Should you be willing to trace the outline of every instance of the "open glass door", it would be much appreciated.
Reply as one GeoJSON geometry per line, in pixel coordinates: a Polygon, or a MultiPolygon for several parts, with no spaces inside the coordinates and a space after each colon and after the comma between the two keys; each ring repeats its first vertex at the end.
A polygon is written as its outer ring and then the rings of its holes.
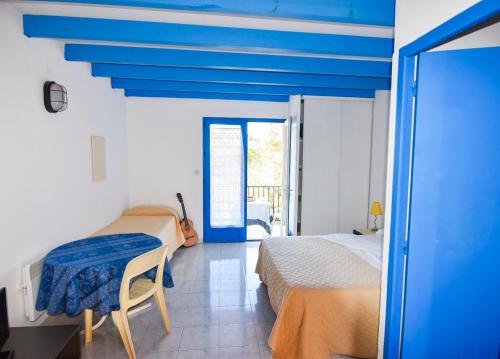
{"type": "Polygon", "coordinates": [[[204,242],[240,242],[246,240],[246,189],[247,185],[246,172],[247,142],[247,123],[242,121],[227,119],[211,119],[204,120],[204,242]]]}
{"type": "Polygon", "coordinates": [[[283,174],[283,234],[288,235],[298,235],[298,210],[299,204],[298,200],[299,190],[299,166],[300,140],[301,104],[301,96],[290,96],[289,117],[285,124],[285,156],[283,174]]]}

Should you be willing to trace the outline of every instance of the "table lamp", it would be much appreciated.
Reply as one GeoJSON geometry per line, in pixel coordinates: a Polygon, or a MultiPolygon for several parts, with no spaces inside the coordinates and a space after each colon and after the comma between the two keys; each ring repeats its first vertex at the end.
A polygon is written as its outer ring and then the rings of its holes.
{"type": "Polygon", "coordinates": [[[372,231],[376,231],[378,230],[377,225],[377,216],[383,215],[382,207],[380,202],[374,201],[371,208],[370,213],[370,214],[374,216],[374,228],[372,228],[372,231]]]}

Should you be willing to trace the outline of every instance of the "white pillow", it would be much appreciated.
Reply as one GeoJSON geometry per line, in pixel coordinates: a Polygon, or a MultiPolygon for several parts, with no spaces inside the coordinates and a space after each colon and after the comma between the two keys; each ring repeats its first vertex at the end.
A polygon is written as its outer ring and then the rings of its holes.
{"type": "Polygon", "coordinates": [[[383,236],[374,234],[370,235],[362,235],[360,236],[352,234],[343,234],[337,233],[335,234],[330,234],[323,237],[328,240],[335,242],[347,248],[378,270],[381,270],[382,264],[382,258],[383,236]]]}

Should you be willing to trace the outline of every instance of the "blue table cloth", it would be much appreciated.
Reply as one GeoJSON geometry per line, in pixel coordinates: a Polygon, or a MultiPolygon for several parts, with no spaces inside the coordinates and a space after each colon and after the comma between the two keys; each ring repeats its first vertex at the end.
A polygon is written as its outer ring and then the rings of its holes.
{"type": "MultiPolygon", "coordinates": [[[[105,315],[120,308],[119,301],[119,293],[124,271],[129,261],[138,256],[161,246],[162,242],[158,238],[141,233],[100,236],[84,239],[65,244],[51,251],[45,259],[36,306],[37,310],[47,310],[48,314],[55,315],[65,312],[68,316],[76,316],[86,309],[98,310],[101,315],[105,315]]],[[[164,287],[173,287],[173,280],[167,258],[165,265],[163,280],[164,287]]],[[[156,273],[156,268],[142,275],[154,280],[156,273]]]]}

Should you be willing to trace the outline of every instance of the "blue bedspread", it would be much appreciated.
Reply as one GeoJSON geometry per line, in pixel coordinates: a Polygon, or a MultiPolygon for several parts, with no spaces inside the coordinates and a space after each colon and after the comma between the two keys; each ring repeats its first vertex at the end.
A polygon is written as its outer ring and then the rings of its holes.
{"type": "MultiPolygon", "coordinates": [[[[75,316],[79,314],[85,309],[93,309],[104,315],[119,309],[119,292],[124,270],[129,261],[138,256],[161,246],[162,242],[158,238],[140,233],[101,236],[84,239],[65,244],[51,251],[45,259],[36,306],[37,310],[47,310],[50,315],[65,313],[70,316],[75,316]]],[[[167,258],[165,265],[163,283],[164,287],[173,287],[173,280],[167,258]]],[[[154,279],[156,272],[156,268],[144,274],[148,278],[154,279]]]]}

